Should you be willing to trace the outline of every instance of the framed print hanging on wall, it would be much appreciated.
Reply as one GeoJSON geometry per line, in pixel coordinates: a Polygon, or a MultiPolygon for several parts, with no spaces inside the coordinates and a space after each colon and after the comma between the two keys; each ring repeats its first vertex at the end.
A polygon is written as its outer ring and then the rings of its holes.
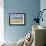
{"type": "Polygon", "coordinates": [[[9,16],[9,25],[25,25],[25,20],[26,16],[25,18],[25,13],[10,13],[9,16]]]}

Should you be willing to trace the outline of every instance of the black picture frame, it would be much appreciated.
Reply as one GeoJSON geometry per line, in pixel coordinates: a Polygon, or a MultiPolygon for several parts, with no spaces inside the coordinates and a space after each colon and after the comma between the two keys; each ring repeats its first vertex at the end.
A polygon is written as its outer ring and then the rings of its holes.
{"type": "Polygon", "coordinates": [[[26,16],[25,15],[27,14],[23,13],[9,13],[9,25],[18,26],[22,26],[26,24],[26,16]]]}

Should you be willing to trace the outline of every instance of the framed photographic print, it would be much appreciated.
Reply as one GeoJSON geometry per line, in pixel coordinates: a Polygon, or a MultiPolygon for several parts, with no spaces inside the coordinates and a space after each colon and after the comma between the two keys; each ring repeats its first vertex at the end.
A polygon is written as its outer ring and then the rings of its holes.
{"type": "Polygon", "coordinates": [[[25,18],[25,13],[10,13],[9,16],[9,25],[25,25],[25,20],[26,16],[25,18]]]}

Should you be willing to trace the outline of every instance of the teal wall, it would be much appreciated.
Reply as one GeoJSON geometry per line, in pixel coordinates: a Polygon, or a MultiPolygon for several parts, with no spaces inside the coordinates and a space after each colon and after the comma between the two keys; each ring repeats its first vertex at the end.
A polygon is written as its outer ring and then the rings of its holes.
{"type": "MultiPolygon", "coordinates": [[[[43,16],[43,23],[41,20],[40,25],[41,25],[46,27],[46,10],[43,12],[42,18],[43,16]]],[[[41,0],[40,3],[40,10],[43,11],[41,10],[46,9],[46,4],[46,0],[41,0]]]]}
{"type": "Polygon", "coordinates": [[[4,37],[5,35],[4,39],[8,41],[17,41],[21,38],[25,36],[30,30],[31,32],[31,28],[34,23],[35,25],[35,22],[33,22],[34,17],[38,16],[36,15],[36,11],[37,13],[40,9],[40,0],[4,0],[4,21],[5,19],[4,24],[4,37]],[[9,13],[23,13],[23,11],[26,15],[26,25],[24,26],[9,26],[9,13]]]}

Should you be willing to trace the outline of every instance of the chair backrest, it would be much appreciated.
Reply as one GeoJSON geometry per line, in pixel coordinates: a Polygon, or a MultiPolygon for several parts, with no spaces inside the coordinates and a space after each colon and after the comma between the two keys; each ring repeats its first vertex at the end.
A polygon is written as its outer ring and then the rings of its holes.
{"type": "MultiPolygon", "coordinates": [[[[40,25],[34,25],[34,26],[32,26],[32,32],[34,36],[34,39],[38,39],[39,37],[41,38],[39,39],[38,41],[40,41],[40,39],[43,39],[43,40],[41,40],[41,41],[43,41],[42,43],[43,43],[43,45],[45,44],[46,45],[46,28],[44,28],[43,26],[40,26],[40,25]],[[40,35],[39,35],[40,32],[40,35]],[[36,37],[38,37],[36,38],[36,37]],[[37,35],[38,35],[38,36],[37,35]],[[41,35],[41,36],[40,36],[41,35]]],[[[36,45],[35,42],[38,43],[36,40],[33,40],[36,41],[34,42],[34,45],[36,45]]]]}

